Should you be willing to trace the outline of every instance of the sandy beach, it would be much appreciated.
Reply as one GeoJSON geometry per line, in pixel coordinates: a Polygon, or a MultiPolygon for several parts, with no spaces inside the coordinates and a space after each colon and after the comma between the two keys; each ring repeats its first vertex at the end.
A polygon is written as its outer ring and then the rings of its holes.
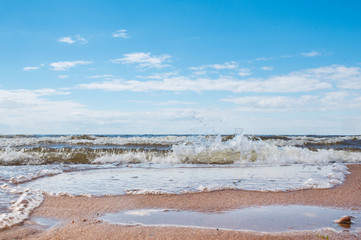
{"type": "Polygon", "coordinates": [[[214,212],[255,206],[290,205],[294,204],[301,205],[361,209],[361,164],[348,165],[350,173],[342,185],[331,189],[290,191],[286,192],[268,192],[233,190],[185,194],[151,195],[133,195],[90,197],[81,196],[77,197],[65,196],[46,196],[44,202],[32,213],[31,217],[43,217],[57,219],[62,223],[48,229],[41,229],[26,223],[0,232],[0,239],[290,239],[320,239],[328,237],[332,239],[360,239],[361,233],[345,231],[339,232],[329,230],[307,231],[299,231],[280,233],[266,233],[247,231],[238,231],[181,227],[175,227],[131,226],[123,226],[102,222],[96,218],[104,213],[117,212],[122,210],[152,208],[159,208],[197,211],[202,212],[214,212]]]}

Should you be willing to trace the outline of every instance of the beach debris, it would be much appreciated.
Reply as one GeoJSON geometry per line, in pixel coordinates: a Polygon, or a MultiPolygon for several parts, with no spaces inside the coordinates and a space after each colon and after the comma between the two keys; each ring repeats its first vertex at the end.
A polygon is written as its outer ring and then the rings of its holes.
{"type": "Polygon", "coordinates": [[[336,221],[337,224],[342,227],[346,229],[352,228],[351,227],[352,222],[351,220],[355,217],[351,216],[345,216],[336,221]]]}
{"type": "Polygon", "coordinates": [[[316,234],[316,236],[320,237],[322,239],[329,239],[329,236],[328,235],[324,235],[316,234]]]}
{"type": "Polygon", "coordinates": [[[345,216],[341,218],[336,221],[336,223],[343,224],[350,224],[352,223],[351,219],[354,217],[351,216],[345,216]]]}

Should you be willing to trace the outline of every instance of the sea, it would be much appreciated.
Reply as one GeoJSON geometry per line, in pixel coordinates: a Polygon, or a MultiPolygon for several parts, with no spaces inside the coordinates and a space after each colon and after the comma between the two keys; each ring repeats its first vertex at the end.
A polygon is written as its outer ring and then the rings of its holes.
{"type": "Polygon", "coordinates": [[[41,204],[45,194],[58,196],[63,195],[76,196],[80,195],[89,197],[111,195],[138,194],[178,194],[214,191],[226,189],[239,189],[259,191],[289,191],[307,189],[319,189],[332,188],[343,183],[348,172],[346,164],[361,163],[361,136],[310,136],[270,135],[246,135],[240,132],[230,135],[68,135],[0,135],[0,228],[8,228],[25,220],[33,210],[41,204]]]}

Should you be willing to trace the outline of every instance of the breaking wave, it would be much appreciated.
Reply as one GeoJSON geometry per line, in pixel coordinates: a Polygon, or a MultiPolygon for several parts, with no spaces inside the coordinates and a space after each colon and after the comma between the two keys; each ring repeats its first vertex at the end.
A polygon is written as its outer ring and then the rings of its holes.
{"type": "Polygon", "coordinates": [[[0,165],[24,165],[31,164],[35,165],[59,163],[71,164],[144,163],[219,164],[281,164],[306,163],[325,163],[342,162],[353,163],[361,161],[361,137],[295,137],[285,136],[259,137],[239,135],[221,136],[180,136],[114,137],[86,136],[39,137],[1,138],[2,142],[16,139],[10,144],[0,149],[0,165]]]}

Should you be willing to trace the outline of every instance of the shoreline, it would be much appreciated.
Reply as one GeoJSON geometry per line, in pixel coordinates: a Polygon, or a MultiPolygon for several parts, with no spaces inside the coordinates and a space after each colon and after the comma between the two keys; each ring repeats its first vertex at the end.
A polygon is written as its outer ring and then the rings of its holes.
{"type": "Polygon", "coordinates": [[[237,239],[287,239],[291,238],[323,239],[319,236],[331,236],[335,239],[343,238],[350,239],[356,239],[361,237],[361,233],[342,232],[338,233],[330,230],[271,233],[245,231],[223,230],[219,231],[215,229],[159,226],[123,226],[104,223],[96,219],[97,215],[124,210],[150,208],[160,208],[197,211],[202,212],[215,212],[250,207],[274,205],[303,205],[342,208],[361,208],[361,164],[351,164],[347,166],[351,174],[346,175],[346,179],[342,185],[329,189],[315,189],[280,192],[267,192],[240,190],[225,190],[206,192],[181,194],[139,195],[128,195],[93,197],[78,196],[74,197],[66,196],[50,196],[46,195],[42,204],[32,212],[31,217],[42,217],[60,219],[62,224],[48,230],[44,230],[29,226],[15,226],[9,229],[0,231],[0,239],[87,239],[175,239],[179,238],[186,239],[216,239],[220,238],[237,239]]]}

